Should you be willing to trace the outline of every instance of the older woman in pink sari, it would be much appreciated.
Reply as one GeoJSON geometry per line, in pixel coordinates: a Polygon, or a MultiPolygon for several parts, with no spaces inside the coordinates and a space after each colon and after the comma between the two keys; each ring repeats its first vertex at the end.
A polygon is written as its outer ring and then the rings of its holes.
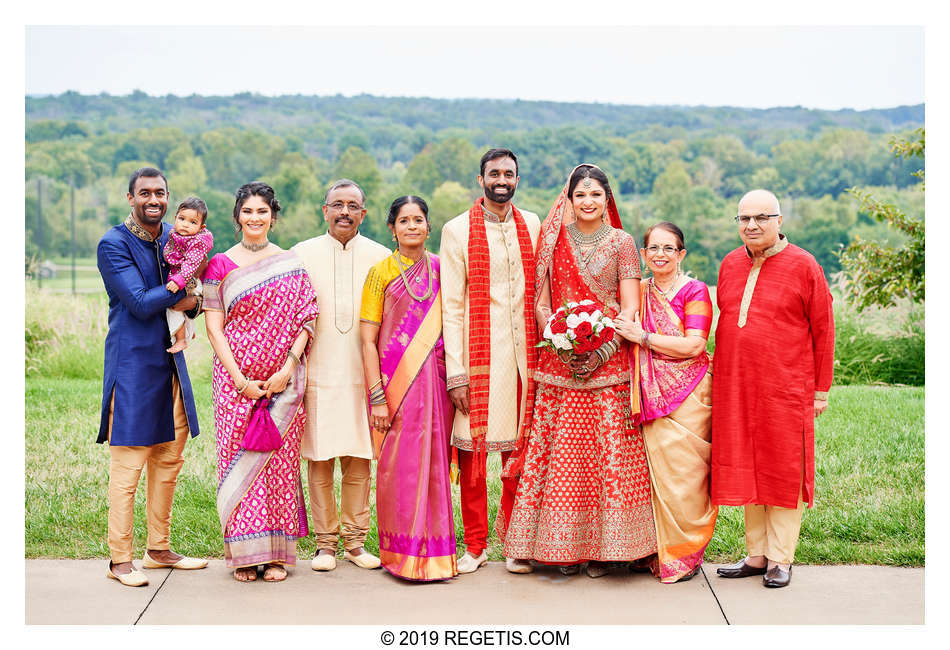
{"type": "Polygon", "coordinates": [[[454,410],[447,394],[441,313],[441,298],[438,257],[425,251],[425,242],[430,230],[426,203],[417,196],[404,196],[393,201],[387,221],[398,243],[397,251],[371,269],[364,285],[360,326],[365,374],[370,401],[372,433],[377,456],[376,509],[381,566],[397,577],[420,581],[444,580],[457,576],[455,536],[449,477],[449,443],[454,410]]]}
{"type": "Polygon", "coordinates": [[[652,569],[662,582],[669,583],[691,579],[700,569],[705,549],[713,534],[718,508],[711,503],[709,491],[711,420],[711,368],[706,346],[712,320],[712,305],[706,285],[681,273],[679,266],[686,254],[682,231],[671,222],[662,222],[647,230],[641,252],[653,276],[641,284],[640,321],[617,319],[617,332],[637,344],[640,378],[641,421],[649,468],[658,553],[652,569]]]}

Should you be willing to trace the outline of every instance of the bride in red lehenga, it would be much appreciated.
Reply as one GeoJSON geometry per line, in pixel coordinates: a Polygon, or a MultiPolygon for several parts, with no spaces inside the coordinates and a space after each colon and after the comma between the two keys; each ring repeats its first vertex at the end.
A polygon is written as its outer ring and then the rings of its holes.
{"type": "MultiPolygon", "coordinates": [[[[536,376],[537,388],[531,430],[522,452],[505,467],[508,473],[521,475],[514,507],[506,530],[500,530],[505,556],[561,565],[562,573],[576,573],[585,561],[589,577],[607,574],[606,562],[635,560],[657,552],[648,469],[639,421],[639,390],[631,391],[631,371],[626,341],[617,336],[594,352],[576,356],[567,364],[548,348],[541,349],[536,376]]],[[[536,276],[536,316],[540,331],[544,329],[553,308],[567,301],[594,300],[611,319],[620,314],[631,320],[639,303],[640,262],[635,241],[622,227],[606,174],[593,164],[576,167],[542,226],[538,246],[536,276]]]]}

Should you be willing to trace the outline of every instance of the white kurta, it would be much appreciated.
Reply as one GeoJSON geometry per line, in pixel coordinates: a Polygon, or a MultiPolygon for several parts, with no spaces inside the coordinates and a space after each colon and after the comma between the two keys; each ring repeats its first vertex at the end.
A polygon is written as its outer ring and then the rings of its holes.
{"type": "MultiPolygon", "coordinates": [[[[535,327],[534,319],[525,324],[524,299],[525,273],[534,282],[534,269],[523,269],[516,225],[510,214],[504,222],[485,220],[490,257],[490,310],[491,340],[488,419],[486,437],[487,451],[506,451],[516,447],[519,420],[524,417],[527,380],[527,351],[525,326],[535,327]],[[519,378],[522,386],[521,402],[517,401],[517,387],[519,378]]],[[[443,323],[443,332],[449,388],[460,382],[464,384],[469,376],[468,278],[468,250],[469,218],[467,210],[446,223],[442,230],[440,252],[443,323]]],[[[452,445],[464,450],[472,450],[468,416],[456,411],[453,427],[452,445]]],[[[534,250],[540,230],[540,219],[533,213],[521,210],[534,250]]]]}
{"type": "Polygon", "coordinates": [[[316,293],[319,309],[313,346],[308,361],[307,386],[305,396],[307,423],[301,442],[301,456],[310,460],[324,460],[344,456],[373,458],[359,331],[359,315],[363,284],[370,268],[392,253],[386,247],[358,234],[344,246],[336,239],[327,234],[298,243],[292,248],[303,260],[316,293]]]}

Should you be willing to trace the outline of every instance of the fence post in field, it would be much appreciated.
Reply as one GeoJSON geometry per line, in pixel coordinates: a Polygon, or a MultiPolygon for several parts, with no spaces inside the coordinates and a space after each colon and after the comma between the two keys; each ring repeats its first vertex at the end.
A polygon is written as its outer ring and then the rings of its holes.
{"type": "Polygon", "coordinates": [[[71,180],[70,187],[70,208],[71,230],[71,270],[72,294],[76,295],[76,260],[75,217],[75,208],[74,201],[75,185],[74,180],[71,180]]]}
{"type": "MultiPolygon", "coordinates": [[[[42,219],[42,182],[41,178],[37,178],[37,218],[36,243],[38,252],[39,262],[41,265],[43,254],[43,242],[42,219]]],[[[42,288],[42,275],[38,267],[36,274],[38,288],[42,288]]]]}

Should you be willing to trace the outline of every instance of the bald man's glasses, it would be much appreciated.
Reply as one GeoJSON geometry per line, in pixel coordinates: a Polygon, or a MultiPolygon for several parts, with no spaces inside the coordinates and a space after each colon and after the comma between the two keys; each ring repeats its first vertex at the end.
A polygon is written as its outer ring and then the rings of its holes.
{"type": "Polygon", "coordinates": [[[778,214],[760,214],[755,216],[737,215],[735,218],[736,222],[744,227],[749,225],[750,221],[753,219],[761,228],[768,224],[769,219],[775,218],[781,216],[778,214]]]}

